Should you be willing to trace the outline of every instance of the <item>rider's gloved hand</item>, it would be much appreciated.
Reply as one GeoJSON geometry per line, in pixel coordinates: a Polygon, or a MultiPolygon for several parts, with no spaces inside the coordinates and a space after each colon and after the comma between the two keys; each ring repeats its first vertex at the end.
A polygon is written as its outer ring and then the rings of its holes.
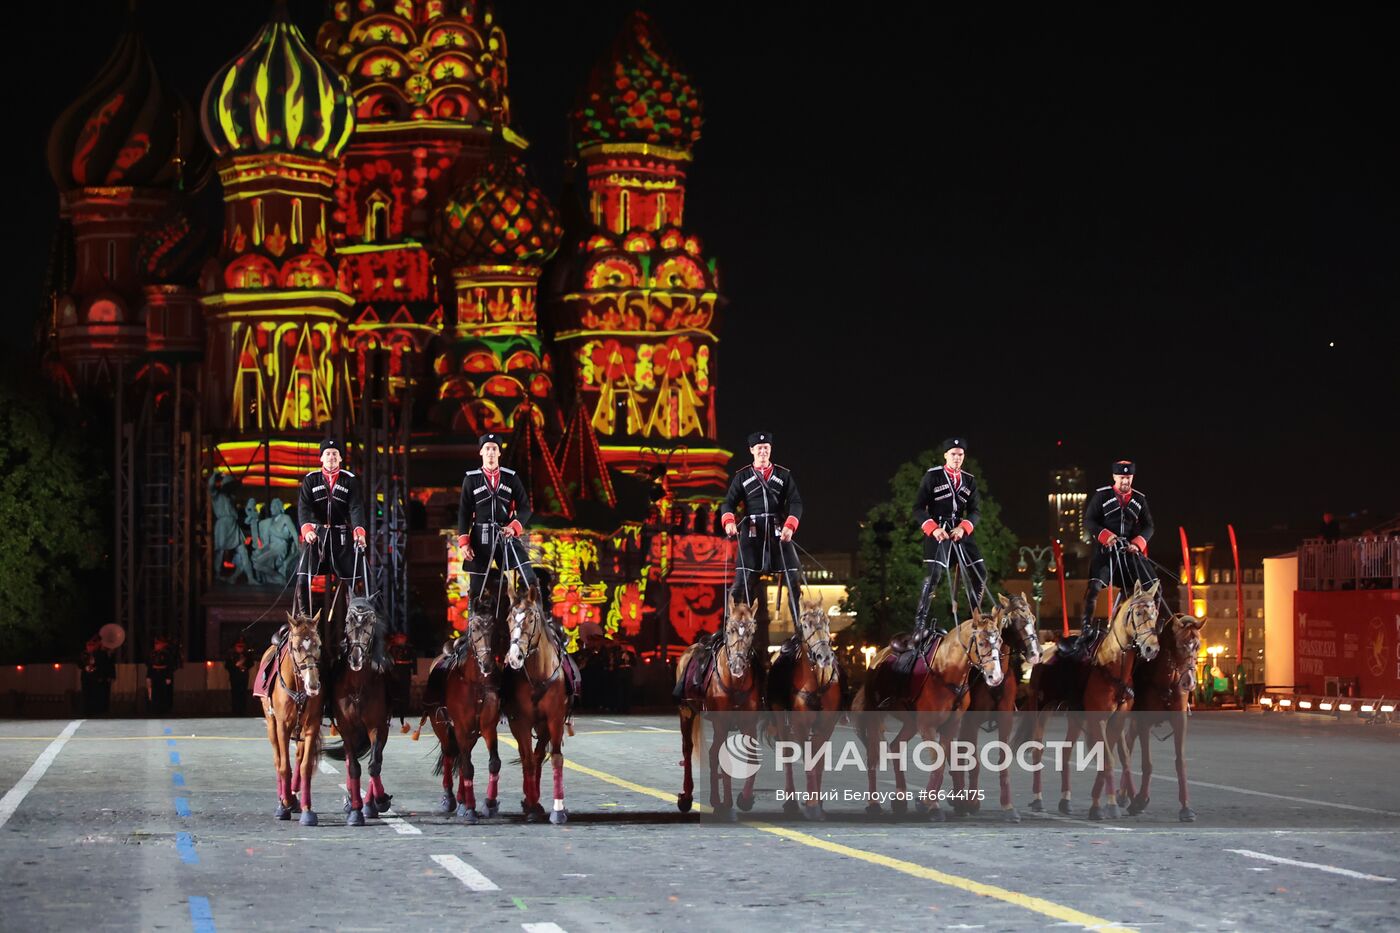
{"type": "Polygon", "coordinates": [[[354,545],[357,549],[364,550],[366,546],[366,533],[364,528],[356,527],[354,530],[354,545]]]}
{"type": "Polygon", "coordinates": [[[302,537],[304,542],[308,544],[316,543],[317,537],[315,530],[314,525],[310,524],[305,524],[302,529],[302,537]]]}
{"type": "Polygon", "coordinates": [[[737,524],[733,522],[730,522],[725,525],[725,532],[728,537],[736,537],[738,533],[737,524]]]}

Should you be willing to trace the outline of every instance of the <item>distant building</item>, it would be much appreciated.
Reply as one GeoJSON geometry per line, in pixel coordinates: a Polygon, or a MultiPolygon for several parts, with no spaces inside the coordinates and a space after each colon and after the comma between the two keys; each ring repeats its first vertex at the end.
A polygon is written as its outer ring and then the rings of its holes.
{"type": "MultiPolygon", "coordinates": [[[[1226,548],[1218,558],[1214,556],[1215,544],[1191,547],[1190,588],[1187,584],[1187,567],[1180,570],[1179,611],[1209,620],[1203,634],[1203,650],[1217,649],[1214,663],[1227,675],[1233,674],[1238,664],[1240,601],[1236,583],[1233,558],[1226,548]]],[[[1244,655],[1247,682],[1263,682],[1265,647],[1265,592],[1262,560],[1247,558],[1241,561],[1240,586],[1243,595],[1244,655]]]]}
{"type": "Polygon", "coordinates": [[[1051,540],[1059,540],[1065,556],[1067,576],[1084,576],[1091,552],[1091,542],[1084,525],[1084,514],[1089,492],[1084,470],[1076,466],[1051,469],[1048,502],[1049,533],[1051,540]]]}

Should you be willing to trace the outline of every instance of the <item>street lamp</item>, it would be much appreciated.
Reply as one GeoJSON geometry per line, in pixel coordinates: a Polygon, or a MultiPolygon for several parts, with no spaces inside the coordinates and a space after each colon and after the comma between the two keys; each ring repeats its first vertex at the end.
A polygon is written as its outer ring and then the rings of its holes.
{"type": "Polygon", "coordinates": [[[1032,597],[1034,601],[1037,624],[1039,623],[1045,576],[1047,572],[1054,573],[1056,569],[1053,544],[1040,547],[1022,546],[1019,549],[1018,571],[1025,573],[1028,568],[1027,558],[1031,563],[1032,597]]]}

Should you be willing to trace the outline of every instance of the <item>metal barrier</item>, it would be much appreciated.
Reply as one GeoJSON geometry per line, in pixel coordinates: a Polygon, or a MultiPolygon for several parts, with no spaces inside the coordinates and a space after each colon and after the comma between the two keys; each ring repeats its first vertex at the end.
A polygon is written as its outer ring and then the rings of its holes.
{"type": "Polygon", "coordinates": [[[1400,589],[1400,536],[1352,538],[1331,542],[1318,538],[1304,540],[1298,550],[1298,589],[1308,591],[1351,589],[1400,589]]]}

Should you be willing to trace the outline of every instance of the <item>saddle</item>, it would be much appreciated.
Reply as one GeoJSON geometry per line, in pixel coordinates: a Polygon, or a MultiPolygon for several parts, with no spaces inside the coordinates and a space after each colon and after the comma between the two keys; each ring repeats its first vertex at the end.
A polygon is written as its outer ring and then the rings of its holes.
{"type": "Polygon", "coordinates": [[[717,650],[723,636],[719,630],[697,641],[699,649],[691,653],[685,674],[678,679],[673,692],[673,699],[678,703],[688,697],[699,697],[705,694],[709,676],[717,650]]]}
{"type": "Polygon", "coordinates": [[[285,626],[274,635],[273,644],[266,649],[259,664],[255,678],[252,692],[254,696],[265,698],[270,696],[271,690],[270,686],[276,670],[280,664],[286,649],[287,630],[285,626]]]}
{"type": "Polygon", "coordinates": [[[880,705],[885,708],[896,702],[905,707],[911,706],[923,681],[929,674],[928,659],[937,648],[945,633],[934,630],[919,633],[899,633],[890,641],[891,655],[873,674],[879,680],[877,693],[885,698],[880,705]]]}
{"type": "Polygon", "coordinates": [[[1062,658],[1072,662],[1080,662],[1093,657],[1107,634],[1107,630],[1100,630],[1087,640],[1077,637],[1064,637],[1059,639],[1057,643],[1057,650],[1050,663],[1062,658]]]}

